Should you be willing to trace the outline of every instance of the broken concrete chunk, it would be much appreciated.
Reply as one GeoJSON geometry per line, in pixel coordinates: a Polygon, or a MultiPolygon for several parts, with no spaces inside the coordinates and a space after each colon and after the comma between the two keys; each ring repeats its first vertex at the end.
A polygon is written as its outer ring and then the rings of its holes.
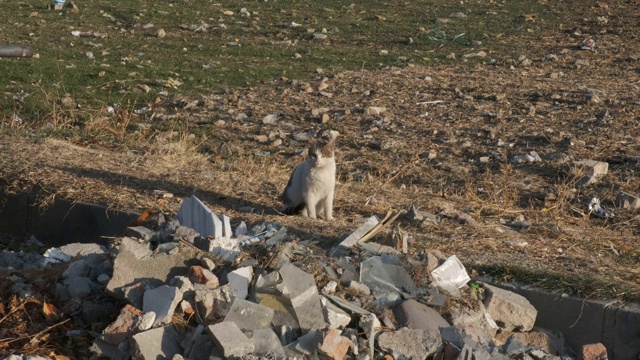
{"type": "Polygon", "coordinates": [[[239,357],[253,352],[254,348],[253,341],[246,336],[234,322],[224,321],[217,324],[208,326],[207,329],[210,336],[218,348],[223,354],[225,358],[234,356],[239,357]]]}
{"type": "Polygon", "coordinates": [[[153,326],[157,326],[167,324],[171,322],[173,314],[177,305],[182,299],[182,294],[176,287],[164,285],[154,289],[148,290],[144,293],[143,304],[143,312],[151,312],[155,313],[155,320],[153,326]]]}
{"type": "Polygon", "coordinates": [[[370,312],[346,300],[336,296],[325,294],[323,296],[325,297],[341,308],[348,312],[352,314],[362,315],[366,315],[370,314],[370,312]]]}
{"type": "Polygon", "coordinates": [[[139,282],[130,286],[126,286],[121,288],[123,294],[123,298],[137,308],[140,309],[143,307],[143,297],[145,291],[151,288],[150,285],[144,282],[139,282]]]}
{"type": "Polygon", "coordinates": [[[157,235],[154,231],[143,226],[135,226],[133,227],[128,227],[126,232],[126,236],[127,236],[139,239],[146,241],[151,241],[157,235]]]}
{"type": "Polygon", "coordinates": [[[212,289],[218,287],[220,284],[218,277],[209,270],[199,266],[195,265],[190,267],[188,273],[188,277],[189,281],[193,284],[201,284],[208,288],[212,289]]]}
{"type": "Polygon", "coordinates": [[[544,350],[547,354],[554,355],[560,355],[564,354],[565,348],[565,341],[561,334],[546,330],[540,329],[536,329],[534,326],[534,329],[528,332],[517,332],[510,335],[519,342],[527,346],[531,346],[537,349],[544,350]]]}
{"type": "Polygon", "coordinates": [[[131,359],[129,341],[120,343],[126,345],[119,346],[109,343],[97,337],[89,349],[92,353],[101,358],[107,358],[111,360],[126,360],[131,359]]]}
{"type": "Polygon", "coordinates": [[[288,358],[305,358],[305,355],[308,356],[315,353],[316,339],[316,330],[311,330],[304,335],[297,338],[296,341],[289,344],[284,347],[285,351],[288,358]]]}
{"type": "Polygon", "coordinates": [[[336,329],[325,329],[316,332],[315,340],[316,342],[316,348],[319,353],[335,360],[340,360],[344,358],[349,349],[352,344],[352,341],[341,335],[340,331],[336,329]]]}
{"type": "Polygon", "coordinates": [[[368,286],[362,283],[353,280],[351,281],[350,281],[348,289],[357,293],[357,294],[370,295],[371,292],[368,286]]]}
{"type": "Polygon", "coordinates": [[[181,225],[194,229],[204,238],[211,236],[214,238],[219,238],[223,237],[223,223],[202,201],[195,196],[190,196],[192,197],[184,198],[177,215],[181,225]]]}
{"type": "Polygon", "coordinates": [[[377,216],[372,216],[363,224],[339,244],[339,247],[344,248],[350,248],[354,245],[365,235],[379,223],[379,220],[377,216]]]}
{"type": "Polygon", "coordinates": [[[253,332],[252,340],[254,345],[253,355],[260,356],[266,356],[268,355],[273,356],[277,359],[282,359],[286,357],[283,347],[278,337],[275,333],[270,327],[265,329],[258,329],[253,332]]]}
{"type": "Polygon", "coordinates": [[[268,307],[245,300],[240,298],[236,298],[230,308],[224,320],[235,322],[238,327],[243,331],[255,330],[268,328],[273,320],[274,314],[274,310],[268,307]]]}
{"type": "Polygon", "coordinates": [[[396,306],[393,310],[395,316],[400,325],[413,329],[420,329],[438,331],[440,327],[446,327],[451,325],[435,310],[413,299],[409,299],[396,306]]]}
{"type": "Polygon", "coordinates": [[[428,331],[420,329],[413,329],[403,328],[397,331],[383,333],[378,336],[377,341],[378,346],[387,354],[392,354],[397,359],[402,359],[423,360],[438,350],[433,348],[432,344],[425,341],[427,338],[431,339],[438,338],[431,335],[428,331]]]}
{"type": "Polygon", "coordinates": [[[608,163],[592,160],[583,160],[574,162],[574,165],[583,170],[584,176],[577,181],[575,185],[576,188],[583,187],[591,184],[596,182],[600,177],[606,175],[608,172],[608,163]]]}
{"type": "Polygon", "coordinates": [[[451,307],[451,313],[452,321],[456,328],[460,329],[469,337],[473,340],[478,343],[486,344],[495,337],[499,327],[490,315],[486,310],[482,303],[479,303],[478,306],[472,309],[466,306],[461,306],[455,305],[451,307]]]}
{"type": "Polygon", "coordinates": [[[133,335],[131,339],[132,351],[132,359],[137,360],[153,360],[161,358],[166,359],[170,359],[177,355],[181,354],[182,350],[180,344],[184,337],[171,325],[157,328],[133,335]]]}
{"type": "Polygon", "coordinates": [[[346,327],[351,321],[351,316],[339,307],[335,305],[324,297],[321,297],[321,301],[323,306],[323,311],[325,315],[325,318],[328,324],[329,328],[333,328],[340,329],[346,327]]]}
{"type": "Polygon", "coordinates": [[[64,280],[63,284],[67,286],[68,295],[72,298],[77,298],[82,299],[91,294],[92,283],[90,279],[86,277],[76,277],[64,280]]]}
{"type": "Polygon", "coordinates": [[[307,331],[311,329],[320,329],[326,326],[324,319],[320,298],[313,276],[297,268],[294,264],[287,263],[279,270],[283,280],[282,284],[286,294],[290,299],[300,326],[303,330],[307,331]]]}
{"type": "Polygon", "coordinates": [[[60,247],[59,250],[62,254],[65,254],[73,258],[86,256],[90,254],[97,254],[101,255],[107,253],[107,249],[103,245],[95,244],[71,243],[60,247]]]}
{"type": "Polygon", "coordinates": [[[143,313],[142,311],[130,305],[125,305],[122,309],[117,319],[103,330],[101,338],[105,341],[114,345],[118,345],[119,344],[130,336],[137,332],[138,322],[143,313]]]}
{"type": "Polygon", "coordinates": [[[485,289],[488,293],[484,303],[488,313],[495,322],[505,331],[528,331],[532,329],[536,319],[537,311],[526,298],[518,294],[489,285],[485,284],[485,289]]]}
{"type": "Polygon", "coordinates": [[[188,277],[184,276],[176,276],[170,280],[169,285],[178,288],[183,295],[183,299],[187,295],[186,297],[194,298],[193,297],[194,286],[188,277]]]}
{"type": "Polygon", "coordinates": [[[446,260],[443,264],[431,272],[435,285],[447,291],[453,296],[460,296],[459,288],[465,286],[470,279],[463,265],[457,257],[453,255],[446,260]]]}
{"type": "Polygon", "coordinates": [[[635,210],[640,209],[640,198],[637,197],[626,192],[621,191],[618,195],[615,201],[615,205],[620,208],[627,209],[635,210]]]}
{"type": "Polygon", "coordinates": [[[232,287],[235,297],[242,299],[246,299],[249,289],[249,285],[253,278],[253,267],[249,266],[244,266],[246,267],[239,268],[233,271],[227,275],[228,283],[232,287]]]}
{"type": "Polygon", "coordinates": [[[583,345],[580,350],[578,354],[578,360],[608,360],[607,350],[602,343],[595,343],[591,344],[583,345]]]}
{"type": "Polygon", "coordinates": [[[413,280],[404,267],[395,265],[385,264],[380,257],[376,256],[368,259],[362,262],[360,272],[360,281],[367,285],[374,293],[379,292],[384,293],[389,291],[404,292],[412,294],[416,292],[417,288],[413,280]]]}
{"type": "Polygon", "coordinates": [[[226,316],[232,304],[233,294],[233,290],[230,285],[224,285],[215,289],[197,290],[195,292],[195,301],[198,315],[196,319],[201,323],[205,325],[212,324],[218,321],[226,316]]]}
{"type": "Polygon", "coordinates": [[[107,291],[114,296],[124,300],[124,287],[130,286],[138,282],[143,278],[150,286],[157,286],[164,285],[166,280],[179,275],[187,275],[187,267],[198,263],[196,250],[186,246],[180,247],[177,252],[170,254],[162,253],[151,255],[150,249],[141,254],[139,244],[131,239],[124,238],[119,252],[114,261],[113,277],[109,282],[107,286],[107,291]]]}
{"type": "Polygon", "coordinates": [[[373,336],[381,330],[382,326],[379,320],[375,314],[371,313],[366,315],[361,315],[359,320],[358,325],[364,331],[368,338],[373,336]]]}

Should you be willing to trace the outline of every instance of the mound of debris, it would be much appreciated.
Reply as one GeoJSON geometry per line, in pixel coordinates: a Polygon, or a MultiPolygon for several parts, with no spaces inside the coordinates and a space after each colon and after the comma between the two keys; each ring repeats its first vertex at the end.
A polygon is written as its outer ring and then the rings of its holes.
{"type": "MultiPolygon", "coordinates": [[[[242,222],[233,233],[229,217],[217,216],[196,198],[186,198],[176,219],[166,221],[161,217],[155,227],[130,227],[127,236],[114,240],[112,250],[93,244],[73,244],[47,250],[46,254],[6,252],[0,253],[0,269],[11,283],[9,291],[15,304],[36,303],[42,324],[36,334],[22,340],[31,345],[55,340],[47,337],[54,328],[65,328],[67,343],[78,349],[74,357],[120,359],[215,359],[231,358],[254,359],[316,358],[395,359],[549,359],[575,357],[574,353],[566,347],[560,333],[534,327],[537,311],[524,297],[469,277],[459,260],[454,256],[447,257],[437,251],[409,255],[388,246],[361,241],[381,222],[375,217],[370,218],[336,247],[324,249],[320,239],[302,241],[288,236],[286,228],[271,224],[260,224],[250,229],[242,222]],[[46,287],[54,288],[52,298],[43,298],[46,287]]],[[[0,340],[0,354],[11,359],[37,359],[41,357],[10,354],[8,345],[0,340]]],[[[10,321],[14,312],[2,307],[0,311],[0,321],[10,321]]],[[[0,338],[12,338],[11,329],[2,328],[0,338]]]]}

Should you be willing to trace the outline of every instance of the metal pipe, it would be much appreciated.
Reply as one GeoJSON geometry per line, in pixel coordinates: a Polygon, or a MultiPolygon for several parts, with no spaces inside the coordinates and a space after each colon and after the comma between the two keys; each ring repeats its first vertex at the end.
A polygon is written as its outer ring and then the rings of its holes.
{"type": "Polygon", "coordinates": [[[34,52],[33,48],[29,46],[15,45],[0,45],[0,57],[18,57],[29,58],[33,56],[34,52]]]}

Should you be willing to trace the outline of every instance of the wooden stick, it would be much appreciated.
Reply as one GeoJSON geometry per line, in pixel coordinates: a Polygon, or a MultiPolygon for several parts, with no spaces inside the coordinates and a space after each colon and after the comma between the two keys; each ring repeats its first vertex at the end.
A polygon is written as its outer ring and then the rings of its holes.
{"type": "Polygon", "coordinates": [[[399,211],[391,218],[392,211],[389,211],[383,220],[379,223],[359,240],[358,239],[358,243],[363,243],[369,241],[373,237],[379,233],[383,228],[392,223],[398,218],[400,214],[404,213],[404,211],[399,211]]]}

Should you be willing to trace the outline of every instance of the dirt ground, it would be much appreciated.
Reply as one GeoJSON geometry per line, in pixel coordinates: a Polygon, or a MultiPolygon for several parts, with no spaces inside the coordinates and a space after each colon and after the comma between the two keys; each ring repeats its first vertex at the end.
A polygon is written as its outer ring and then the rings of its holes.
{"type": "MultiPolygon", "coordinates": [[[[469,268],[510,279],[529,280],[545,287],[584,296],[636,300],[640,292],[640,255],[637,244],[638,216],[632,210],[615,208],[614,201],[620,190],[639,195],[637,139],[640,118],[639,61],[632,52],[609,48],[606,41],[592,50],[582,50],[564,40],[565,45],[555,42],[527,56],[531,63],[487,63],[469,67],[414,67],[318,76],[307,84],[283,79],[259,87],[231,90],[194,99],[175,99],[170,103],[152,104],[144,115],[128,114],[128,129],[140,129],[159,120],[169,124],[178,116],[171,131],[158,133],[151,144],[143,141],[133,149],[75,139],[69,141],[36,136],[2,137],[1,175],[10,190],[36,189],[44,202],[57,196],[130,210],[156,209],[173,214],[180,198],[195,193],[219,213],[254,224],[266,221],[288,226],[303,239],[319,233],[325,243],[335,242],[355,229],[363,218],[413,206],[433,214],[468,213],[472,221],[445,220],[439,223],[400,220],[396,227],[413,235],[412,250],[435,249],[458,255],[469,268]],[[330,223],[280,215],[279,197],[295,164],[302,160],[306,142],[295,140],[295,135],[328,128],[338,130],[338,181],[335,205],[338,220],[330,223]],[[573,186],[582,174],[573,162],[586,159],[609,162],[609,172],[596,183],[576,190],[573,186]],[[598,196],[604,208],[614,211],[616,217],[604,220],[589,214],[588,202],[598,196]],[[536,151],[543,161],[511,165],[512,157],[536,151]],[[277,125],[262,124],[263,116],[278,113],[277,125]],[[152,192],[161,189],[173,193],[177,198],[161,199],[152,192]],[[531,226],[519,229],[507,225],[515,220],[529,221],[531,226]],[[201,142],[199,135],[206,131],[211,135],[201,142]],[[379,115],[372,107],[385,108],[379,115]]],[[[393,228],[377,240],[389,241],[393,228]]]]}

